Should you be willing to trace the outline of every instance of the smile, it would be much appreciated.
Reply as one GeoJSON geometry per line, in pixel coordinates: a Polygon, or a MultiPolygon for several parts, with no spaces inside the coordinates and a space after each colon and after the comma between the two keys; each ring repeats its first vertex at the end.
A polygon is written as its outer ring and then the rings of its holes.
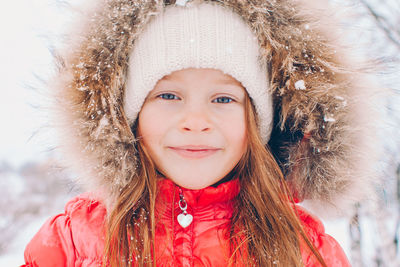
{"type": "Polygon", "coordinates": [[[222,149],[218,148],[202,146],[184,146],[180,147],[167,147],[170,149],[175,152],[179,155],[186,158],[190,158],[195,159],[202,158],[213,155],[214,154],[218,151],[222,149]]]}

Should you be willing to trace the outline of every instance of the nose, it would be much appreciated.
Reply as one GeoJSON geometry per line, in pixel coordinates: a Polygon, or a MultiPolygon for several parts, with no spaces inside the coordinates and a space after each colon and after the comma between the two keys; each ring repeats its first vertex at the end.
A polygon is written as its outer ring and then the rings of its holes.
{"type": "Polygon", "coordinates": [[[207,132],[211,130],[212,126],[209,112],[206,107],[198,105],[189,105],[183,112],[183,117],[181,123],[181,130],[186,132],[190,131],[191,132],[207,132]]]}

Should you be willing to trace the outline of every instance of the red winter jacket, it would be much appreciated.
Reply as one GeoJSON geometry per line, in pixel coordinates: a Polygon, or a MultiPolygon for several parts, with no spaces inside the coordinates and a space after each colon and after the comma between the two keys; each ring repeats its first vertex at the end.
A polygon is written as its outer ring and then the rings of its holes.
{"type": "MultiPolygon", "coordinates": [[[[181,212],[178,205],[179,197],[178,187],[168,180],[163,179],[159,184],[160,191],[156,205],[156,211],[161,220],[156,229],[156,244],[157,266],[226,266],[226,260],[229,254],[229,243],[225,234],[231,218],[233,209],[233,200],[239,192],[239,184],[237,179],[222,184],[215,188],[211,187],[199,190],[183,190],[183,194],[187,204],[187,212],[193,215],[193,221],[187,228],[182,228],[178,223],[176,218],[181,212]]],[[[102,262],[104,243],[104,224],[106,216],[105,206],[100,202],[91,198],[87,194],[75,198],[67,203],[64,214],[60,214],[48,220],[30,242],[25,251],[25,266],[34,266],[45,267],[56,266],[85,267],[100,266],[102,262]]],[[[343,251],[337,242],[330,236],[324,233],[324,228],[321,222],[301,208],[297,207],[301,219],[310,238],[323,257],[328,266],[342,267],[350,265],[343,251]]],[[[302,255],[305,266],[320,266],[316,259],[302,250],[302,255]]]]}

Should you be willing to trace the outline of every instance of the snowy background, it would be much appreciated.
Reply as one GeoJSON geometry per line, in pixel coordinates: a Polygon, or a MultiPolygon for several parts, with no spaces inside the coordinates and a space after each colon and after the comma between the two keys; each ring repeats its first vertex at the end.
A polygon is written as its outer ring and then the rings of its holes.
{"type": "MultiPolygon", "coordinates": [[[[14,0],[0,2],[0,75],[1,79],[0,120],[1,124],[0,141],[0,266],[17,266],[23,263],[23,252],[25,246],[48,217],[63,211],[63,206],[67,200],[78,193],[79,189],[71,182],[72,174],[61,168],[57,162],[58,156],[54,150],[56,142],[48,120],[49,110],[45,108],[48,101],[44,87],[44,81],[53,73],[51,49],[54,44],[62,41],[62,34],[73,18],[70,14],[67,2],[71,3],[80,1],[42,0],[14,0]]],[[[385,64],[376,79],[394,92],[392,96],[379,100],[378,105],[384,116],[381,135],[385,140],[385,158],[381,159],[379,166],[385,173],[385,188],[377,190],[383,200],[374,206],[361,205],[355,208],[355,216],[331,221],[325,221],[327,231],[339,241],[354,266],[400,266],[400,258],[398,254],[399,202],[400,196],[398,188],[400,152],[399,145],[399,125],[400,101],[398,95],[400,80],[399,68],[400,38],[400,1],[330,0],[334,5],[338,5],[349,18],[341,22],[352,33],[349,38],[360,49],[360,53],[378,58],[385,64]]]]}

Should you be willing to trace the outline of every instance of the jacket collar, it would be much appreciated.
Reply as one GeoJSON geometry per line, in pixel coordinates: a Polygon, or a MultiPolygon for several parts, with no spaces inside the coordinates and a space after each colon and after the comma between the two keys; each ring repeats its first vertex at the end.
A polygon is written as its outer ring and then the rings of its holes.
{"type": "Polygon", "coordinates": [[[179,194],[181,188],[184,197],[189,207],[204,207],[213,204],[218,203],[229,202],[236,198],[240,190],[240,186],[239,179],[235,178],[231,180],[224,183],[220,184],[216,187],[210,186],[202,189],[196,190],[187,189],[174,184],[170,179],[161,178],[158,182],[159,197],[161,197],[160,201],[172,202],[176,202],[180,199],[179,194]]]}

